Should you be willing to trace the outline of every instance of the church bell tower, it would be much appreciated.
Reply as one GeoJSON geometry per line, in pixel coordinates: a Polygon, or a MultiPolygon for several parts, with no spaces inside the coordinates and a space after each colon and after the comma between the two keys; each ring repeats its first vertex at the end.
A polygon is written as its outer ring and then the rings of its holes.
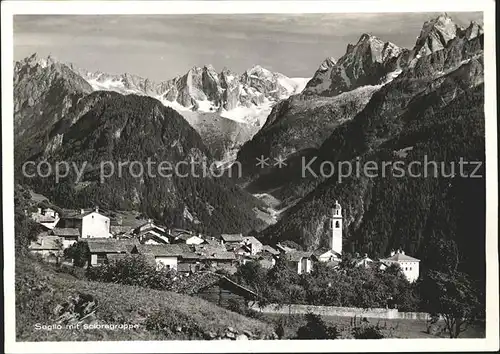
{"type": "Polygon", "coordinates": [[[336,201],[333,210],[332,208],[331,231],[331,235],[330,248],[335,252],[341,255],[342,253],[342,220],[343,222],[342,213],[342,209],[338,201],[336,201]]]}

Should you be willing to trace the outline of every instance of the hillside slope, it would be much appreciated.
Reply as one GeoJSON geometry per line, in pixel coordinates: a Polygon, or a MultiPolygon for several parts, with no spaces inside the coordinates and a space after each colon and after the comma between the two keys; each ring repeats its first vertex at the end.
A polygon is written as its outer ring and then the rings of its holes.
{"type": "Polygon", "coordinates": [[[130,95],[124,96],[113,92],[97,91],[79,101],[63,119],[53,126],[47,138],[36,152],[29,159],[36,162],[46,160],[53,165],[57,162],[66,161],[84,171],[79,181],[75,168],[70,168],[68,175],[57,183],[53,174],[48,177],[23,178],[21,182],[32,186],[36,191],[45,195],[62,207],[77,208],[94,204],[110,210],[137,210],[168,225],[186,227],[212,234],[224,232],[246,232],[253,229],[261,229],[264,224],[255,217],[254,209],[260,205],[259,201],[233,184],[224,176],[212,175],[211,164],[214,160],[198,134],[176,111],[161,104],[158,100],[144,96],[130,95]],[[160,174],[158,167],[162,164],[170,168],[160,174]],[[102,178],[106,174],[110,177],[102,178]]]}
{"type": "Polygon", "coordinates": [[[221,335],[229,325],[241,334],[244,330],[252,332],[257,338],[267,339],[274,332],[268,324],[231,312],[199,298],[169,292],[116,284],[83,281],[67,274],[55,273],[50,267],[27,256],[16,260],[16,340],[21,341],[92,341],[115,340],[184,340],[188,339],[201,340],[209,331],[221,335]],[[96,324],[138,324],[138,329],[124,329],[36,330],[35,324],[53,325],[57,317],[53,312],[57,305],[64,303],[70,297],[80,293],[90,295],[97,299],[96,324]],[[181,331],[177,332],[176,327],[181,327],[181,331]]]}

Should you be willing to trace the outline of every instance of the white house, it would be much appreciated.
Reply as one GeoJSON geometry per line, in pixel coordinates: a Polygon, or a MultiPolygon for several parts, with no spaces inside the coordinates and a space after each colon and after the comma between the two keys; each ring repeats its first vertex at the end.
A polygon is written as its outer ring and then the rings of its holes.
{"type": "Polygon", "coordinates": [[[420,260],[410,256],[406,255],[402,250],[395,251],[397,252],[392,251],[389,257],[384,259],[379,260],[385,265],[389,266],[393,264],[398,264],[400,267],[403,273],[410,282],[413,282],[417,280],[419,276],[419,266],[420,260]]]}
{"type": "Polygon", "coordinates": [[[65,228],[75,228],[79,230],[81,239],[92,238],[108,238],[112,236],[110,232],[110,218],[107,217],[99,213],[98,206],[94,210],[86,212],[83,208],[79,214],[62,217],[58,224],[58,227],[65,228]]]}

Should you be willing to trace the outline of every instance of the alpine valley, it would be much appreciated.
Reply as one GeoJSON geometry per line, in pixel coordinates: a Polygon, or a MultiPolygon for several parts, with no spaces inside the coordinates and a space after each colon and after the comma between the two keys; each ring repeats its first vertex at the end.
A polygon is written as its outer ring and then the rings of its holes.
{"type": "Polygon", "coordinates": [[[326,177],[322,171],[325,160],[334,164],[341,162],[425,161],[423,157],[449,166],[463,159],[482,163],[478,174],[484,174],[485,148],[483,30],[475,21],[463,29],[445,14],[425,22],[413,48],[401,48],[369,34],[362,34],[357,43],[348,44],[344,55],[337,59],[327,58],[309,78],[290,78],[257,65],[240,74],[224,69],[219,72],[209,65],[193,68],[183,75],[166,81],[154,81],[130,74],[116,75],[87,71],[72,64],[33,55],[14,64],[14,108],[16,180],[63,207],[77,208],[81,205],[97,204],[106,210],[135,210],[162,223],[214,234],[251,231],[267,243],[292,241],[305,249],[315,249],[328,244],[328,222],[333,204],[337,199],[344,209],[344,248],[380,256],[399,246],[422,260],[427,268],[439,268],[444,257],[461,257],[460,266],[480,280],[485,276],[485,178],[467,178],[459,175],[422,178],[397,177],[392,174],[374,177],[349,175],[340,180],[338,169],[326,177]],[[229,177],[184,178],[113,177],[100,184],[98,169],[100,161],[132,160],[146,162],[148,157],[175,162],[200,157],[215,163],[227,172],[242,168],[243,178],[229,177]],[[89,162],[90,166],[77,184],[72,177],[55,184],[53,178],[24,178],[19,170],[25,161],[43,161],[89,162]],[[285,166],[256,167],[256,161],[262,156],[284,160],[285,166]],[[303,160],[311,161],[307,175],[303,175],[303,160]]]}

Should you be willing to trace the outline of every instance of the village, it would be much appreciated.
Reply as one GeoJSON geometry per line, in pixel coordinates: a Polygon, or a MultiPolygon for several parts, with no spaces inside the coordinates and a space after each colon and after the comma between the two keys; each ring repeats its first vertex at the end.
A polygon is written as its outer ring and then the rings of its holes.
{"type": "MultiPolygon", "coordinates": [[[[343,218],[341,205],[336,200],[332,211],[330,228],[331,236],[329,248],[321,248],[314,251],[301,251],[279,243],[273,246],[264,244],[255,237],[241,234],[223,234],[216,236],[207,236],[187,230],[157,225],[151,218],[138,226],[123,226],[118,219],[113,221],[109,217],[99,212],[99,208],[95,207],[89,210],[82,209],[77,213],[61,216],[51,208],[39,209],[30,216],[46,230],[40,233],[36,241],[31,242],[29,249],[31,253],[40,255],[47,262],[59,262],[66,249],[78,243],[86,246],[88,258],[85,265],[93,267],[134,254],[143,255],[150,263],[158,268],[165,268],[186,275],[203,270],[217,271],[222,270],[234,275],[238,266],[250,261],[258,262],[262,267],[268,269],[272,268],[281,256],[299,274],[310,273],[317,262],[323,262],[335,269],[339,267],[342,257],[343,232],[342,227],[343,218]]],[[[409,282],[415,282],[419,276],[419,264],[420,260],[405,254],[403,250],[392,251],[386,258],[375,261],[366,255],[357,255],[351,260],[356,267],[371,267],[376,266],[383,270],[393,264],[397,264],[409,282]]]]}

